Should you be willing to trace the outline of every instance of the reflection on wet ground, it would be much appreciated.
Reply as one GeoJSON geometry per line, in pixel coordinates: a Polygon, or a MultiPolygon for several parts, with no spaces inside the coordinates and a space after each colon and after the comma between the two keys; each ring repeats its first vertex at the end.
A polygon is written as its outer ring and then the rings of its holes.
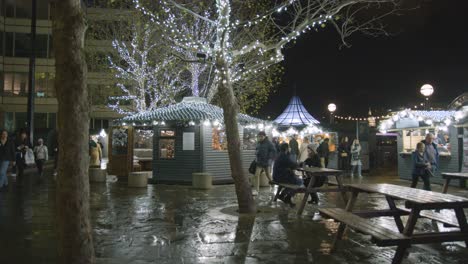
{"type": "MultiPolygon", "coordinates": [[[[128,188],[125,182],[118,182],[111,176],[106,184],[92,184],[90,196],[96,253],[98,263],[284,263],[390,263],[394,253],[394,247],[380,248],[370,243],[369,237],[349,231],[338,251],[330,253],[331,244],[338,225],[332,221],[323,219],[317,214],[315,205],[307,205],[303,217],[297,217],[295,211],[279,202],[271,202],[274,188],[264,187],[256,199],[260,212],[255,215],[237,215],[236,200],[233,185],[216,186],[207,191],[193,189],[189,186],[151,185],[146,188],[128,188]]],[[[11,189],[7,192],[0,193],[0,263],[55,263],[55,252],[56,242],[54,217],[55,185],[52,178],[39,186],[28,184],[21,190],[11,189]]],[[[468,263],[468,251],[462,242],[413,246],[404,263],[468,263]]],[[[358,208],[386,208],[387,204],[384,198],[374,195],[369,195],[361,201],[368,200],[367,204],[357,204],[358,208]]],[[[320,195],[321,200],[319,206],[332,207],[344,205],[339,195],[329,193],[320,195]]],[[[395,177],[373,177],[363,177],[362,182],[386,182],[408,185],[407,181],[399,180],[395,177]]],[[[383,217],[374,220],[393,230],[397,230],[392,218],[383,217]]],[[[423,220],[417,224],[418,230],[431,230],[435,226],[429,221],[423,220]]],[[[467,189],[451,188],[451,193],[468,197],[467,189]]],[[[435,191],[440,191],[440,186],[434,185],[435,191]]]]}

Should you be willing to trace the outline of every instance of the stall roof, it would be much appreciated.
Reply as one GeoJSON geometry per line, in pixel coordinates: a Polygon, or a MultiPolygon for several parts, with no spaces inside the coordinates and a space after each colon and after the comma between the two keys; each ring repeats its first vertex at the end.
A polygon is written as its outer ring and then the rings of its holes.
{"type": "Polygon", "coordinates": [[[298,96],[293,96],[290,101],[288,105],[281,115],[278,116],[274,121],[278,126],[287,127],[300,127],[319,124],[320,122],[317,120],[306,110],[298,96]]]}
{"type": "MultiPolygon", "coordinates": [[[[193,97],[185,97],[181,102],[169,106],[156,109],[156,110],[138,113],[133,115],[122,118],[120,121],[125,122],[141,122],[164,121],[186,121],[184,122],[211,120],[211,121],[218,120],[219,122],[223,122],[223,109],[217,106],[207,103],[205,98],[193,97]]],[[[243,114],[238,114],[238,120],[240,124],[259,123],[263,123],[263,120],[243,114]]]]}

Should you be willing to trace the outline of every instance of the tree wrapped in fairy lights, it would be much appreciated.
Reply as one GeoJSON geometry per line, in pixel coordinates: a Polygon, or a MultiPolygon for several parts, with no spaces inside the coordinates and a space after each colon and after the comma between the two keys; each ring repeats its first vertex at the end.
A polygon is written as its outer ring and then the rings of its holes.
{"type": "MultiPolygon", "coordinates": [[[[218,95],[224,112],[224,125],[226,130],[231,173],[234,180],[239,207],[239,212],[244,213],[256,212],[256,206],[252,196],[249,181],[243,170],[240,152],[240,142],[237,118],[239,107],[235,91],[236,87],[254,78],[267,68],[280,62],[284,59],[282,49],[305,33],[319,31],[326,26],[335,28],[341,38],[343,45],[349,46],[347,39],[352,33],[361,32],[375,36],[386,33],[381,19],[400,10],[400,1],[396,0],[299,0],[273,1],[279,4],[261,14],[254,15],[248,19],[240,20],[237,10],[249,5],[249,1],[214,0],[214,5],[210,0],[204,5],[213,11],[203,15],[191,9],[191,3],[183,4],[179,1],[165,0],[160,0],[158,4],[151,7],[138,0],[134,0],[136,8],[149,18],[155,26],[161,29],[165,38],[181,49],[202,54],[206,58],[204,62],[214,67],[214,76],[213,83],[207,92],[207,98],[218,95]],[[187,16],[211,25],[213,29],[207,42],[185,35],[181,29],[186,23],[187,16]],[[272,26],[276,28],[275,33],[271,34],[262,33],[272,26]],[[161,8],[164,12],[157,11],[152,7],[161,8]],[[173,16],[184,12],[184,16],[173,16]]],[[[182,58],[188,62],[199,63],[190,58],[182,58]]]]}

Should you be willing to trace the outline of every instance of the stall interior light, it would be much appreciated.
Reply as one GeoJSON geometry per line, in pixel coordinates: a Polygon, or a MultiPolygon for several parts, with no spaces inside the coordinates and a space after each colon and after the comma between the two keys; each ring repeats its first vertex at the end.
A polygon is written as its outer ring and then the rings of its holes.
{"type": "Polygon", "coordinates": [[[166,125],[165,121],[162,121],[161,124],[162,126],[166,125]]]}
{"type": "Polygon", "coordinates": [[[108,135],[107,134],[104,129],[101,129],[100,134],[99,132],[100,137],[104,138],[108,135]]]}
{"type": "Polygon", "coordinates": [[[209,126],[210,125],[210,121],[208,120],[206,120],[202,123],[206,126],[209,126]]]}
{"type": "Polygon", "coordinates": [[[156,121],[151,122],[154,124],[152,125],[158,125],[158,122],[156,121]]]}

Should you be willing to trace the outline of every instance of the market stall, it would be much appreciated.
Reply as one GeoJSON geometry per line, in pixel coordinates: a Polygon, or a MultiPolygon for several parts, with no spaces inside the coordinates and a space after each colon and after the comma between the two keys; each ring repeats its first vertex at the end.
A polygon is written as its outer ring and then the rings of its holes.
{"type": "Polygon", "coordinates": [[[330,151],[328,168],[338,169],[338,163],[337,151],[338,141],[338,136],[336,132],[329,132],[325,131],[319,126],[320,122],[311,115],[305,108],[302,102],[298,96],[293,96],[285,109],[274,121],[276,127],[272,132],[273,137],[278,138],[279,142],[284,142],[288,143],[292,135],[298,135],[298,141],[300,145],[306,136],[309,140],[319,143],[325,138],[329,138],[329,151],[330,151]]]}
{"type": "Polygon", "coordinates": [[[459,140],[463,137],[463,128],[466,124],[466,115],[468,111],[465,107],[457,110],[431,111],[418,111],[406,110],[398,112],[393,115],[388,119],[380,123],[379,129],[384,133],[392,132],[397,134],[398,162],[398,172],[401,179],[411,179],[412,166],[413,166],[411,153],[416,149],[417,143],[425,139],[427,133],[432,133],[435,137],[434,141],[437,145],[439,154],[439,166],[434,178],[430,181],[437,183],[442,183],[441,172],[460,172],[463,158],[462,152],[463,142],[459,140]]]}
{"type": "MultiPolygon", "coordinates": [[[[223,112],[221,108],[207,103],[206,99],[197,97],[185,97],[182,102],[149,112],[139,113],[119,120],[120,127],[127,129],[131,128],[136,131],[146,129],[147,136],[141,138],[138,148],[133,148],[131,158],[146,156],[151,151],[151,167],[153,177],[151,181],[155,183],[175,183],[190,184],[192,180],[192,173],[202,172],[211,174],[213,178],[213,184],[226,183],[232,182],[225,130],[223,124],[223,112]],[[151,138],[151,144],[147,139],[151,138]]],[[[258,131],[267,128],[262,120],[242,114],[238,115],[240,137],[243,141],[241,147],[242,158],[245,172],[248,168],[255,155],[256,137],[258,131]]],[[[132,137],[137,137],[135,132],[132,137]]]]}

